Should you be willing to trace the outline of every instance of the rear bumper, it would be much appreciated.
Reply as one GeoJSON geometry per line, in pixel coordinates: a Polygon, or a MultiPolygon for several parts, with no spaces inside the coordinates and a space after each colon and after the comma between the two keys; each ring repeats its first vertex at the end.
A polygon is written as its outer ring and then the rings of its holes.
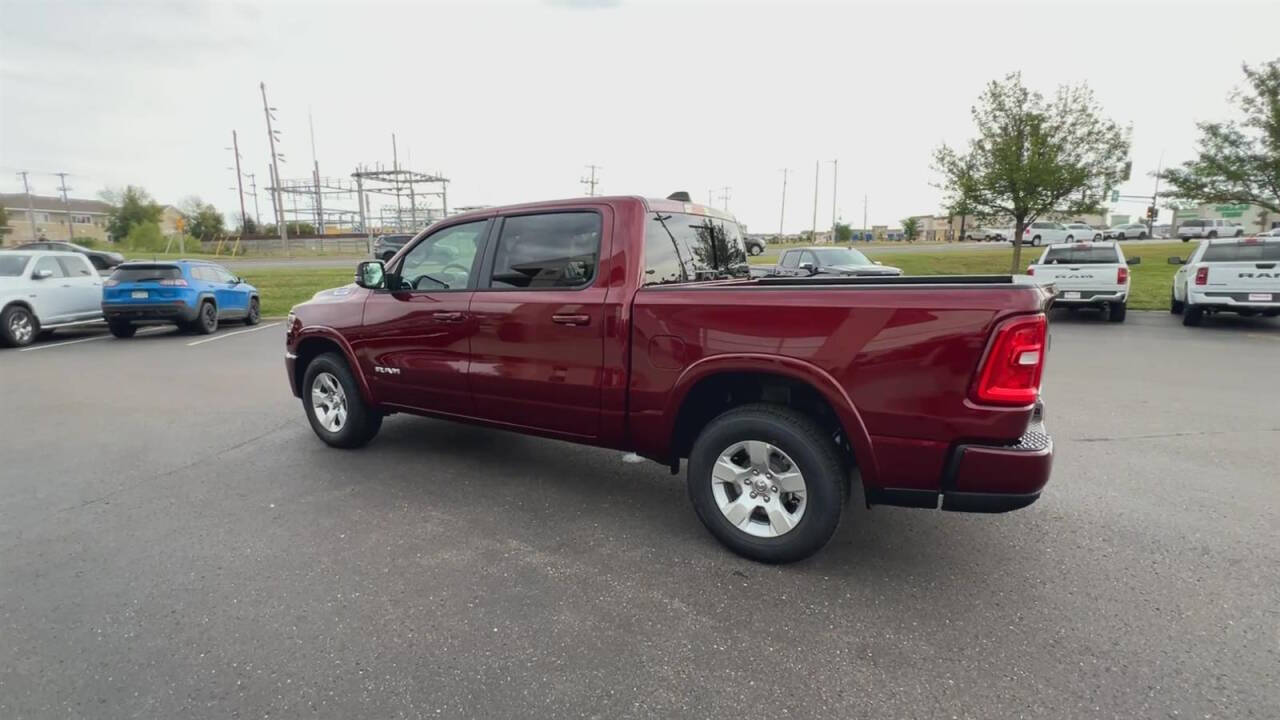
{"type": "Polygon", "coordinates": [[[157,322],[161,323],[192,322],[198,317],[198,308],[188,305],[184,300],[140,303],[102,303],[103,317],[108,321],[143,323],[157,322]]]}
{"type": "Polygon", "coordinates": [[[1203,309],[1246,310],[1263,311],[1280,310],[1280,293],[1266,292],[1272,296],[1272,301],[1263,301],[1249,300],[1249,292],[1206,291],[1198,292],[1193,291],[1188,292],[1188,299],[1189,303],[1203,309]]]}
{"type": "Polygon", "coordinates": [[[1056,291],[1053,301],[1053,306],[1083,306],[1127,301],[1127,291],[1116,292],[1108,291],[1086,291],[1056,291]],[[1079,292],[1080,298],[1068,298],[1064,297],[1064,292],[1079,292]]]}
{"type": "Polygon", "coordinates": [[[868,505],[887,505],[935,509],[939,507],[946,511],[996,513],[1011,511],[1028,506],[1038,500],[1052,469],[1053,443],[1044,426],[1039,405],[1031,424],[1016,443],[1004,445],[961,444],[953,448],[945,465],[938,490],[886,488],[865,488],[868,505]]]}

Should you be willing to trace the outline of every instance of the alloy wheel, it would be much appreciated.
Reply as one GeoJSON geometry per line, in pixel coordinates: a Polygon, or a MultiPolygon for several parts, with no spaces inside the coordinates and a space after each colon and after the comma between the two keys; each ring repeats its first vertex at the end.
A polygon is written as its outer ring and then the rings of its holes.
{"type": "Polygon", "coordinates": [[[333,374],[328,372],[322,372],[316,375],[312,383],[311,396],[312,408],[317,421],[326,431],[335,433],[340,431],[344,426],[348,416],[347,399],[341,384],[333,374]]]}
{"type": "Polygon", "coordinates": [[[719,454],[711,475],[712,492],[715,503],[725,518],[738,529],[754,537],[769,538],[781,536],[793,530],[804,516],[807,500],[807,487],[801,470],[788,454],[775,446],[761,440],[749,440],[733,443],[719,454]]]}
{"type": "Polygon", "coordinates": [[[10,334],[16,343],[21,345],[30,342],[34,335],[35,329],[30,314],[24,311],[13,312],[9,321],[9,328],[10,334]]]}

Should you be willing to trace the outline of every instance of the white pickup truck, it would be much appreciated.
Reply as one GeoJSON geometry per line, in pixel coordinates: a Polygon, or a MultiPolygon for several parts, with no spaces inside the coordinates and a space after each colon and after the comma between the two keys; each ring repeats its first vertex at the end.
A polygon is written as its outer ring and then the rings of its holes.
{"type": "Polygon", "coordinates": [[[1107,312],[1108,319],[1113,322],[1123,322],[1126,314],[1130,280],[1129,265],[1141,262],[1137,257],[1126,259],[1116,242],[1081,242],[1049,245],[1039,259],[1028,266],[1027,271],[1040,285],[1052,285],[1054,289],[1054,307],[1096,307],[1107,312]]]}
{"type": "Polygon", "coordinates": [[[1246,238],[1216,238],[1202,241],[1189,258],[1171,257],[1168,262],[1182,266],[1175,272],[1171,292],[1171,312],[1183,315],[1183,325],[1192,326],[1199,325],[1206,314],[1233,312],[1246,317],[1261,314],[1268,317],[1280,316],[1280,237],[1259,236],[1246,238]]]}
{"type": "Polygon", "coordinates": [[[1177,235],[1184,242],[1200,238],[1239,237],[1244,236],[1244,228],[1239,224],[1231,221],[1220,219],[1196,219],[1182,222],[1178,227],[1177,235]]]}
{"type": "Polygon", "coordinates": [[[55,328],[90,322],[100,322],[103,280],[84,255],[70,252],[10,250],[0,252],[0,346],[22,346],[30,344],[37,336],[55,328]]]}

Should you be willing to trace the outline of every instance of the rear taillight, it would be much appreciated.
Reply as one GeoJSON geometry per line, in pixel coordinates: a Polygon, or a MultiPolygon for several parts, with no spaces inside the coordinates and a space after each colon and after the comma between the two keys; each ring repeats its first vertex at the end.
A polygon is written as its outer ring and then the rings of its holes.
{"type": "Polygon", "coordinates": [[[188,284],[185,279],[177,278],[179,279],[163,279],[159,281],[160,286],[182,287],[186,287],[188,284]]]}
{"type": "Polygon", "coordinates": [[[1011,406],[1023,406],[1033,404],[1038,396],[1043,368],[1048,322],[1043,314],[1014,317],[997,326],[988,351],[980,368],[971,398],[977,403],[1011,406]]]}
{"type": "Polygon", "coordinates": [[[1117,276],[1116,283],[1122,285],[1128,283],[1129,273],[1128,268],[1123,266],[1117,269],[1117,276]]]}
{"type": "Polygon", "coordinates": [[[119,280],[111,279],[110,278],[104,281],[104,287],[113,287],[119,284],[119,280]]]}
{"type": "Polygon", "coordinates": [[[1028,227],[1024,229],[1024,235],[1029,235],[1030,229],[1029,227],[1028,227]]]}
{"type": "Polygon", "coordinates": [[[1030,276],[1034,275],[1034,267],[1029,265],[1026,271],[1026,274],[1030,276]]]}
{"type": "Polygon", "coordinates": [[[1203,266],[1197,269],[1194,284],[1200,286],[1207,285],[1207,283],[1209,269],[1207,266],[1203,266]]]}

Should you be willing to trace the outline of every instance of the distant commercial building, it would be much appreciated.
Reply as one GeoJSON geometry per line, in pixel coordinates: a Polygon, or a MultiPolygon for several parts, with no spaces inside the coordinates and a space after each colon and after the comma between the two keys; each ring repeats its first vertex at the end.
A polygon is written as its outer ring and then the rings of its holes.
{"type": "Polygon", "coordinates": [[[1224,219],[1240,223],[1247,233],[1254,233],[1280,226],[1280,215],[1253,204],[1203,204],[1193,208],[1171,211],[1161,209],[1162,216],[1169,217],[1166,213],[1173,212],[1172,229],[1176,233],[1177,226],[1186,220],[1199,219],[1224,219]]]}
{"type": "Polygon", "coordinates": [[[111,206],[107,203],[97,200],[69,198],[65,203],[60,197],[30,195],[30,214],[28,210],[28,197],[25,193],[0,194],[0,204],[5,210],[8,220],[8,231],[0,239],[0,244],[11,246],[44,238],[53,241],[70,241],[76,237],[86,237],[101,241],[108,240],[106,227],[111,206]]]}

